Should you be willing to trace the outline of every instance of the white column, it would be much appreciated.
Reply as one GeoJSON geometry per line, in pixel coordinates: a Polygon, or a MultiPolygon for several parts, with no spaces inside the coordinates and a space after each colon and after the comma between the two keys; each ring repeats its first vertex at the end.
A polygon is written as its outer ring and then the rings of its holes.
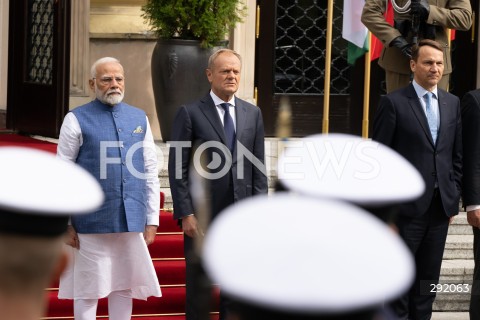
{"type": "Polygon", "coordinates": [[[255,104],[254,97],[254,82],[255,60],[255,38],[256,16],[256,0],[242,0],[247,6],[247,16],[244,18],[243,23],[239,23],[234,30],[230,38],[231,48],[236,51],[241,55],[243,63],[241,82],[238,93],[239,98],[241,98],[255,104]]]}
{"type": "Polygon", "coordinates": [[[89,39],[89,29],[90,1],[88,0],[71,1],[71,28],[70,63],[70,109],[84,103],[89,100],[89,95],[88,80],[90,76],[89,39]]]}
{"type": "Polygon", "coordinates": [[[8,69],[8,35],[9,13],[9,1],[1,0],[0,3],[0,110],[6,110],[7,100],[7,91],[8,69]]]}

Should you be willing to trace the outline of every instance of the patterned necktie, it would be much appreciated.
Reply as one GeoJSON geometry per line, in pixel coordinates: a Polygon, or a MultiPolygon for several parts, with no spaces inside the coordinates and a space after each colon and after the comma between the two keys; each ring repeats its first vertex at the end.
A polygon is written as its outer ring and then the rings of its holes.
{"type": "Polygon", "coordinates": [[[426,105],[426,114],[428,123],[433,140],[434,144],[436,143],[438,128],[437,123],[437,119],[436,115],[433,111],[432,103],[431,102],[432,98],[432,94],[431,92],[427,92],[424,96],[425,97],[426,105]]]}
{"type": "Polygon", "coordinates": [[[219,105],[225,110],[224,117],[224,130],[226,138],[227,146],[232,154],[233,155],[235,144],[236,135],[233,120],[230,114],[229,110],[230,104],[228,103],[223,103],[219,105]]]}

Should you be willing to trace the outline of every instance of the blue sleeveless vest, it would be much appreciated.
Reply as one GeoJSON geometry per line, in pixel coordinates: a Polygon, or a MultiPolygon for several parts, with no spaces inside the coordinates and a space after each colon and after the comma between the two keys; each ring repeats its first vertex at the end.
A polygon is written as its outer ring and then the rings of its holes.
{"type": "Polygon", "coordinates": [[[100,184],[105,194],[105,201],[100,209],[90,214],[72,217],[72,224],[77,232],[84,233],[144,232],[146,223],[146,180],[141,177],[144,172],[143,142],[146,130],[146,116],[144,112],[123,102],[112,107],[104,104],[97,99],[89,103],[72,110],[80,125],[83,139],[76,162],[94,176],[100,184]]]}

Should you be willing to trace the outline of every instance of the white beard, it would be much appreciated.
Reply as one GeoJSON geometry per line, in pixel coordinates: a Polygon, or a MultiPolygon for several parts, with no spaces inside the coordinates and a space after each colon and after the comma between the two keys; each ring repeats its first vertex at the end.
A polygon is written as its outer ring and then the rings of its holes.
{"type": "Polygon", "coordinates": [[[104,94],[101,92],[96,88],[96,96],[100,101],[104,103],[112,106],[118,104],[122,101],[124,97],[124,93],[119,90],[110,90],[108,91],[104,94]],[[112,93],[115,92],[118,94],[109,94],[112,93]]]}

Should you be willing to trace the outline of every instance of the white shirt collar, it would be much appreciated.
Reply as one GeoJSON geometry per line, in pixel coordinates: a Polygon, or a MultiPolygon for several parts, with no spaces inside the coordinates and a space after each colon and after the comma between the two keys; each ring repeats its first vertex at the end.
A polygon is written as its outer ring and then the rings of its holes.
{"type": "MultiPolygon", "coordinates": [[[[210,96],[211,96],[213,100],[215,105],[217,106],[221,104],[222,103],[226,103],[216,95],[215,94],[211,89],[210,91],[210,96]]],[[[232,105],[230,106],[235,106],[235,96],[232,96],[232,99],[229,101],[226,102],[232,105]]]]}
{"type": "MultiPolygon", "coordinates": [[[[424,88],[418,84],[414,79],[412,82],[412,84],[419,98],[423,99],[424,95],[429,91],[424,88]]],[[[438,89],[436,85],[433,90],[431,92],[433,93],[434,97],[438,99],[438,89]]]]}

